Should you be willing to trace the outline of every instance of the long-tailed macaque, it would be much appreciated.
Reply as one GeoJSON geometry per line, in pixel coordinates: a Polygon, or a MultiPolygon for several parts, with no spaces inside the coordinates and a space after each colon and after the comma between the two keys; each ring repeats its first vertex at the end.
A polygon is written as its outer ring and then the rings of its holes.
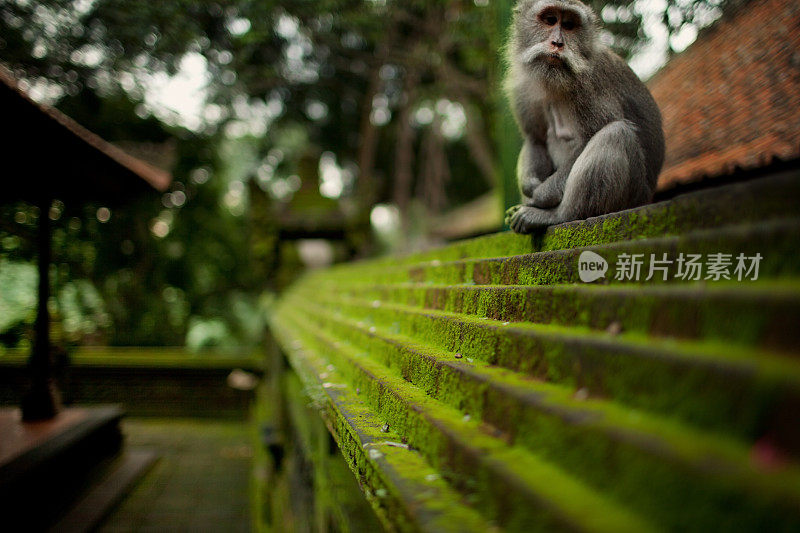
{"type": "Polygon", "coordinates": [[[648,90],[621,58],[600,42],[598,18],[588,6],[576,0],[520,0],[514,10],[513,28],[507,48],[508,70],[505,87],[524,140],[517,167],[517,176],[523,203],[508,209],[505,222],[517,233],[530,233],[540,227],[599,215],[644,204],[652,200],[665,149],[660,112],[648,90]]]}

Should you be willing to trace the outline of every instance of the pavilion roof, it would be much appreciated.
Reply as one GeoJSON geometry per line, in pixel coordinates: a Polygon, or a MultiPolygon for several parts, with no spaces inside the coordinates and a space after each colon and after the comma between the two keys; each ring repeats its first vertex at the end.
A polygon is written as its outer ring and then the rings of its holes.
{"type": "Polygon", "coordinates": [[[79,202],[96,201],[112,205],[121,204],[144,192],[165,190],[171,182],[171,174],[132,156],[96,135],[54,108],[34,102],[23,90],[8,71],[0,68],[0,114],[4,128],[0,151],[0,202],[20,200],[35,201],[48,198],[79,202]]]}

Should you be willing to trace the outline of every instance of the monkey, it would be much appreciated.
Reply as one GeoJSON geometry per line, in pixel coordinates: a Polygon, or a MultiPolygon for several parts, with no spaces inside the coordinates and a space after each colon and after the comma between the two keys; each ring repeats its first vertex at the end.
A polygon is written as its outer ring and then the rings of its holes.
{"type": "Polygon", "coordinates": [[[600,215],[649,203],[654,195],[657,178],[664,160],[665,144],[660,112],[650,92],[623,60],[600,41],[598,17],[588,6],[577,0],[520,0],[514,8],[510,37],[506,46],[507,71],[504,88],[523,140],[517,166],[517,180],[523,202],[507,210],[505,222],[517,233],[532,233],[546,226],[600,215]]]}

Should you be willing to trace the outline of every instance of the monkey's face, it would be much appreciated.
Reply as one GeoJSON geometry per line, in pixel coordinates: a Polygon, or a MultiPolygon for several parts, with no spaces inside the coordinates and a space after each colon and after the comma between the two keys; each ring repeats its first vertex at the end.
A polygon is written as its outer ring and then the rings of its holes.
{"type": "Polygon", "coordinates": [[[594,47],[596,17],[590,9],[580,2],[551,0],[524,0],[516,6],[514,16],[514,34],[513,49],[514,59],[528,68],[535,74],[548,78],[579,75],[589,67],[589,58],[594,47]]]}

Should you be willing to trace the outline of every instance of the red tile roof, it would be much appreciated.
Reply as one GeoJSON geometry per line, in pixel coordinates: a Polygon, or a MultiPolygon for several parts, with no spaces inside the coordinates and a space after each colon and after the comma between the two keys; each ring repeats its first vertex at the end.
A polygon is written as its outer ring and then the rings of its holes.
{"type": "Polygon", "coordinates": [[[667,148],[666,159],[659,181],[659,189],[664,189],[677,184],[731,173],[736,168],[753,168],[765,165],[777,157],[784,160],[800,157],[800,3],[795,0],[752,0],[732,9],[711,28],[702,32],[694,44],[672,60],[647,83],[663,114],[667,148]]]}

